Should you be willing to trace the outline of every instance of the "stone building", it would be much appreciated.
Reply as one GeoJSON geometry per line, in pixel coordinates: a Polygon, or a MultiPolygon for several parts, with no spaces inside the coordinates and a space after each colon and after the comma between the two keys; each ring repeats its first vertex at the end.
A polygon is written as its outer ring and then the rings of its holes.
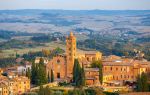
{"type": "MultiPolygon", "coordinates": [[[[52,70],[54,75],[54,80],[57,81],[72,81],[73,74],[71,73],[73,72],[74,60],[76,58],[78,58],[80,65],[83,66],[80,64],[84,64],[85,67],[89,67],[87,66],[90,65],[92,61],[97,60],[101,60],[102,57],[102,53],[98,52],[87,52],[83,54],[77,54],[76,42],[76,38],[73,34],[72,31],[68,37],[66,37],[66,53],[63,55],[57,55],[50,60],[46,65],[47,74],[48,72],[50,75],[52,70]]],[[[99,80],[98,76],[97,78],[99,72],[97,72],[97,68],[88,68],[84,70],[87,75],[87,84],[89,84],[89,82],[92,84],[99,80]],[[88,75],[90,72],[91,76],[89,78],[88,76],[90,75],[88,75]],[[96,77],[95,75],[96,73],[96,77]]]]}
{"type": "Polygon", "coordinates": [[[3,82],[1,82],[0,85],[0,95],[8,95],[9,93],[8,86],[3,82]]]}
{"type": "Polygon", "coordinates": [[[135,82],[138,75],[139,75],[143,72],[147,72],[149,66],[148,66],[150,63],[148,61],[136,60],[127,58],[123,58],[116,56],[113,55],[109,56],[107,58],[103,59],[103,72],[104,74],[108,73],[106,74],[111,74],[112,76],[112,80],[110,81],[105,81],[105,83],[114,83],[116,82],[120,84],[121,85],[125,82],[135,82]]]}
{"type": "Polygon", "coordinates": [[[91,68],[91,63],[94,61],[100,60],[102,61],[103,69],[103,85],[115,84],[116,83],[121,85],[122,84],[127,81],[132,81],[130,82],[136,81],[136,77],[142,73],[142,72],[146,72],[149,70],[150,70],[148,67],[150,67],[150,62],[147,61],[137,60],[126,58],[121,57],[113,55],[107,56],[103,56],[102,58],[102,53],[100,52],[92,51],[87,51],[83,53],[78,52],[78,55],[77,53],[76,42],[76,38],[73,34],[72,31],[68,37],[66,37],[66,53],[63,55],[58,55],[52,58],[46,65],[46,67],[47,73],[51,74],[51,70],[53,72],[55,81],[68,81],[68,82],[72,80],[72,75],[74,63],[74,59],[76,58],[78,59],[81,66],[83,64],[85,72],[86,82],[89,85],[94,85],[99,84],[99,69],[97,68],[91,68]]]}
{"type": "Polygon", "coordinates": [[[28,77],[22,76],[17,76],[15,73],[11,72],[10,71],[9,75],[5,76],[0,76],[0,95],[21,95],[26,92],[30,91],[30,79],[26,78],[28,77]]]}

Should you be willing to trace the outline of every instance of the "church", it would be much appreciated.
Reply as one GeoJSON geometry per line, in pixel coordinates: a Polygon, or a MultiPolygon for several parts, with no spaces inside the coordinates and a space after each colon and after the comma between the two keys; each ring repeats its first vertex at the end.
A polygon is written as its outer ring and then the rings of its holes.
{"type": "MultiPolygon", "coordinates": [[[[70,32],[70,35],[66,37],[66,51],[64,55],[57,55],[50,60],[46,65],[46,69],[49,74],[51,74],[51,70],[53,72],[54,76],[54,80],[60,82],[64,81],[68,81],[68,82],[72,80],[73,75],[72,72],[73,72],[74,60],[76,57],[79,61],[80,65],[83,64],[84,64],[84,66],[88,67],[88,65],[90,65],[92,61],[99,60],[101,60],[102,56],[102,53],[93,51],[90,51],[84,54],[77,54],[76,39],[76,38],[72,32],[70,32]]],[[[99,69],[97,68],[85,68],[84,71],[85,69],[86,82],[87,84],[91,84],[92,81],[92,85],[94,83],[99,83],[99,69]]]]}

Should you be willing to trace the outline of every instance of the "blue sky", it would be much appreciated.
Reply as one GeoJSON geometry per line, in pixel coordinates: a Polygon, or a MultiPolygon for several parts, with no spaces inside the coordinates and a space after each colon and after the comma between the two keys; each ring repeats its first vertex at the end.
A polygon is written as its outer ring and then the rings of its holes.
{"type": "Polygon", "coordinates": [[[94,9],[111,10],[150,10],[150,0],[0,0],[0,8],[1,10],[6,9],[59,9],[76,10],[89,10],[94,9]]]}

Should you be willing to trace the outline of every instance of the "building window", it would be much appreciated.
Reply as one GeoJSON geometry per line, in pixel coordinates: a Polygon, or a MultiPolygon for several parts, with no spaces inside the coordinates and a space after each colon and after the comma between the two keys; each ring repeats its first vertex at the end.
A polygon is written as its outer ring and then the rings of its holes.
{"type": "Polygon", "coordinates": [[[116,68],[116,72],[118,69],[119,68],[116,68]]]}
{"type": "Polygon", "coordinates": [[[89,61],[89,58],[87,56],[87,61],[89,61]]]}
{"type": "Polygon", "coordinates": [[[69,51],[71,51],[71,48],[69,48],[69,51]]]}
{"type": "Polygon", "coordinates": [[[118,76],[116,76],[116,80],[118,80],[118,76]]]}
{"type": "Polygon", "coordinates": [[[110,69],[112,72],[112,67],[110,69]]]}
{"type": "Polygon", "coordinates": [[[124,75],[124,78],[126,78],[126,75],[124,75]]]}
{"type": "Polygon", "coordinates": [[[92,61],[96,60],[94,59],[96,58],[92,57],[92,61]]]}
{"type": "Polygon", "coordinates": [[[131,76],[131,78],[134,78],[134,76],[131,76]]]}
{"type": "Polygon", "coordinates": [[[60,78],[60,73],[57,73],[57,78],[60,78]]]}

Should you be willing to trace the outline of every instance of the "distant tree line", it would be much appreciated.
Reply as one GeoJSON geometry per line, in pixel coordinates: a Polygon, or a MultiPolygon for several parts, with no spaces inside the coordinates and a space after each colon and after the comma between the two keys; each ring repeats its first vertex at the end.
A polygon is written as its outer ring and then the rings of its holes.
{"type": "Polygon", "coordinates": [[[150,55],[149,50],[150,52],[149,48],[150,42],[149,44],[150,39],[149,41],[150,38],[148,37],[139,38],[134,41],[130,41],[130,39],[126,39],[114,38],[110,36],[109,38],[109,36],[105,37],[98,34],[92,34],[94,35],[89,35],[89,38],[85,40],[78,41],[77,44],[78,48],[85,50],[91,49],[98,50],[102,52],[103,52],[103,54],[107,56],[107,55],[111,55],[111,54],[119,56],[124,56],[134,58],[135,56],[135,55],[133,50],[136,49],[141,49],[139,50],[145,53],[145,58],[148,60],[150,60],[150,56],[148,55],[150,55]]]}
{"type": "Polygon", "coordinates": [[[46,35],[36,36],[32,37],[31,40],[39,43],[48,43],[54,41],[60,40],[61,41],[65,41],[65,36],[61,36],[57,34],[55,37],[55,34],[49,34],[51,35],[46,35]]]}
{"type": "Polygon", "coordinates": [[[23,54],[22,57],[26,60],[32,61],[37,57],[46,57],[51,58],[56,55],[59,54],[63,54],[65,51],[62,49],[58,47],[52,50],[44,49],[41,50],[43,51],[31,52],[26,53],[28,54],[23,54]]]}
{"type": "Polygon", "coordinates": [[[0,67],[3,68],[8,66],[12,66],[16,64],[16,60],[15,62],[16,58],[8,57],[10,58],[0,58],[0,67]]]}

